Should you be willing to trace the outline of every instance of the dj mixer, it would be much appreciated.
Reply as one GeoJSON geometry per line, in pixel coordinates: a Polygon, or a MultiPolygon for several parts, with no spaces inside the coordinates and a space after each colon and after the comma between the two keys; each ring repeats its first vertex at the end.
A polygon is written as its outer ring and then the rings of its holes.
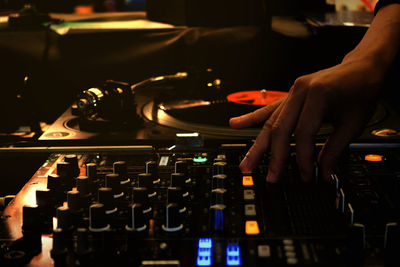
{"type": "Polygon", "coordinates": [[[318,168],[314,180],[309,183],[301,183],[295,160],[295,152],[291,155],[280,183],[270,184],[265,181],[269,160],[268,155],[252,173],[242,173],[238,166],[250,145],[238,142],[226,143],[219,141],[201,146],[180,145],[168,146],[144,146],[64,147],[54,148],[54,152],[15,197],[4,197],[1,201],[9,203],[2,213],[1,228],[0,266],[153,266],[400,266],[400,228],[400,155],[396,147],[383,149],[378,146],[351,146],[341,159],[331,181],[327,182],[318,179],[318,168]]]}

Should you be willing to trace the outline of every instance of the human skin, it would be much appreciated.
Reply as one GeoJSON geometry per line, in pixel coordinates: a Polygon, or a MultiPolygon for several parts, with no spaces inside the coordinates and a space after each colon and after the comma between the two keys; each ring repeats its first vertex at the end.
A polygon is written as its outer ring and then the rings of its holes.
{"type": "Polygon", "coordinates": [[[389,4],[378,11],[365,35],[356,47],[344,57],[340,64],[320,71],[297,78],[289,91],[288,96],[281,100],[250,113],[229,119],[231,128],[241,129],[264,122],[262,129],[240,165],[242,172],[249,172],[254,169],[267,150],[271,149],[271,156],[267,178],[267,182],[277,182],[280,178],[289,154],[290,142],[290,137],[294,134],[296,145],[296,158],[302,180],[306,182],[313,178],[314,166],[315,142],[314,138],[325,118],[334,124],[334,130],[327,139],[318,156],[318,162],[320,174],[324,180],[329,181],[337,159],[348,144],[363,128],[372,113],[382,88],[386,75],[399,51],[400,43],[400,4],[389,4]]]}

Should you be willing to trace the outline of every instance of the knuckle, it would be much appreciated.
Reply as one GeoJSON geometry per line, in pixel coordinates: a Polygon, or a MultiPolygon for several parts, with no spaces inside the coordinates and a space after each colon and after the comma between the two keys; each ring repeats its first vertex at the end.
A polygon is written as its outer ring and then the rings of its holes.
{"type": "Polygon", "coordinates": [[[308,82],[308,80],[306,76],[301,76],[299,77],[294,81],[293,86],[294,89],[297,90],[305,87],[308,82]]]}

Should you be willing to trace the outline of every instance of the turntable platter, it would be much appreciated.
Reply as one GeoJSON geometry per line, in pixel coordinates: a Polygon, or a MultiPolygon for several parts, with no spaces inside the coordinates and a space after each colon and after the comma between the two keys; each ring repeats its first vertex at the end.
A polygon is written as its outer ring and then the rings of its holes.
{"type": "MultiPolygon", "coordinates": [[[[161,103],[149,102],[142,107],[142,114],[144,118],[160,125],[186,131],[195,132],[199,132],[203,134],[222,136],[226,138],[233,138],[244,137],[251,138],[257,136],[261,127],[257,127],[240,130],[233,129],[229,127],[229,118],[239,116],[253,111],[263,106],[261,103],[271,103],[287,95],[287,92],[271,91],[267,91],[267,95],[262,91],[243,91],[228,95],[225,99],[209,100],[177,100],[161,103]]],[[[386,115],[385,109],[382,105],[378,105],[374,114],[367,126],[371,126],[383,120],[386,115]]],[[[333,131],[333,126],[325,122],[321,127],[317,135],[321,137],[328,135],[333,131]]]]}

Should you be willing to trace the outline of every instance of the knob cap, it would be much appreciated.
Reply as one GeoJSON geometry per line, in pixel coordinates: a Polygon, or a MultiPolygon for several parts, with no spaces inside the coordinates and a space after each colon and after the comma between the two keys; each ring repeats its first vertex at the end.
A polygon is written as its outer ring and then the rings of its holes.
{"type": "Polygon", "coordinates": [[[90,189],[89,178],[86,176],[80,176],[76,179],[76,183],[77,189],[83,197],[90,194],[90,189]]]}
{"type": "Polygon", "coordinates": [[[171,176],[171,181],[170,186],[173,187],[177,187],[184,188],[186,187],[186,183],[187,179],[185,174],[183,173],[172,173],[171,176]]]}
{"type": "Polygon", "coordinates": [[[213,227],[215,231],[223,231],[224,229],[224,221],[226,206],[221,204],[219,204],[211,206],[212,216],[212,222],[214,226],[215,227],[213,227]]]}
{"type": "Polygon", "coordinates": [[[120,197],[124,194],[123,193],[121,189],[120,178],[119,174],[115,174],[114,173],[110,174],[107,174],[105,178],[105,186],[111,188],[114,196],[116,198],[120,197]]]}
{"type": "Polygon", "coordinates": [[[104,205],[105,212],[108,214],[108,213],[112,213],[117,211],[117,209],[115,206],[114,196],[111,188],[107,187],[103,187],[98,189],[98,202],[104,205]]]}
{"type": "Polygon", "coordinates": [[[150,197],[152,197],[156,195],[156,193],[153,188],[154,186],[154,178],[153,174],[147,173],[139,173],[138,176],[139,187],[144,187],[148,189],[149,198],[150,197]]]}
{"type": "Polygon", "coordinates": [[[64,161],[70,163],[71,167],[71,173],[73,176],[74,177],[78,177],[80,173],[80,167],[79,169],[78,159],[77,155],[71,154],[70,155],[66,155],[64,158],[64,161]]]}
{"type": "Polygon", "coordinates": [[[57,174],[61,179],[62,183],[68,190],[72,189],[72,188],[74,184],[73,177],[73,171],[72,166],[70,163],[66,162],[58,162],[57,165],[57,174]]]}
{"type": "Polygon", "coordinates": [[[143,207],[142,205],[138,203],[134,203],[129,206],[128,221],[126,228],[129,231],[141,231],[146,230],[147,226],[145,222],[145,217],[143,213],[143,207]]]}
{"type": "Polygon", "coordinates": [[[136,187],[134,188],[133,189],[133,203],[141,204],[143,207],[144,213],[150,212],[151,210],[151,208],[149,204],[149,200],[148,189],[144,187],[136,187]]]}
{"type": "Polygon", "coordinates": [[[120,183],[123,184],[127,183],[131,180],[128,177],[127,166],[125,161],[118,161],[113,163],[113,173],[118,174],[119,174],[120,178],[120,183]]]}
{"type": "Polygon", "coordinates": [[[53,230],[53,247],[51,251],[51,255],[53,259],[54,258],[58,257],[67,253],[67,248],[65,239],[64,234],[62,229],[58,228],[53,230]]]}
{"type": "Polygon", "coordinates": [[[96,203],[98,204],[92,204],[89,209],[89,230],[90,230],[94,232],[99,232],[106,231],[110,229],[110,225],[107,222],[106,214],[105,211],[106,211],[104,205],[100,203],[96,203]]]}
{"type": "Polygon", "coordinates": [[[167,232],[175,232],[179,231],[183,229],[182,219],[179,211],[179,207],[177,203],[171,203],[166,206],[166,210],[165,214],[166,216],[165,220],[165,224],[162,225],[162,229],[167,232]]]}
{"type": "Polygon", "coordinates": [[[68,206],[71,211],[76,212],[80,211],[83,209],[83,205],[80,192],[78,191],[68,191],[67,194],[67,200],[68,206]]]}
{"type": "Polygon", "coordinates": [[[76,253],[79,255],[84,255],[90,253],[91,250],[89,244],[89,234],[87,229],[83,228],[78,228],[77,231],[77,242],[76,253]]]}
{"type": "Polygon", "coordinates": [[[167,203],[174,203],[178,204],[179,210],[181,213],[185,211],[186,209],[184,204],[183,191],[181,188],[177,187],[169,187],[167,190],[167,203]]]}
{"type": "Polygon", "coordinates": [[[154,176],[156,177],[158,173],[158,169],[157,162],[155,161],[148,161],[145,163],[146,169],[146,173],[150,173],[154,176]]]}
{"type": "Polygon", "coordinates": [[[38,206],[23,206],[23,220],[22,229],[24,233],[27,232],[41,232],[41,214],[40,210],[38,206]]]}
{"type": "Polygon", "coordinates": [[[63,231],[67,231],[73,229],[73,223],[71,210],[67,207],[65,206],[61,206],[63,207],[58,207],[56,212],[57,220],[57,228],[59,228],[63,230],[63,231]]]}
{"type": "Polygon", "coordinates": [[[185,161],[176,161],[175,164],[175,173],[184,173],[186,175],[188,172],[188,163],[185,161]]]}
{"type": "Polygon", "coordinates": [[[90,184],[91,183],[97,180],[98,180],[97,175],[97,167],[95,163],[89,163],[87,164],[86,165],[86,175],[89,179],[90,184]]]}

